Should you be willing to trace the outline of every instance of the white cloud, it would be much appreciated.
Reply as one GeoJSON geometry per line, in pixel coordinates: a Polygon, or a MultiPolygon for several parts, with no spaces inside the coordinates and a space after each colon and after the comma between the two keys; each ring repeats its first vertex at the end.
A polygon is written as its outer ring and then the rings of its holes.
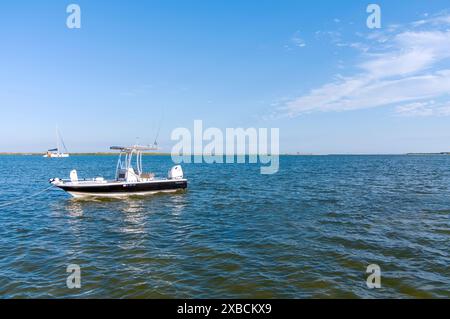
{"type": "Polygon", "coordinates": [[[433,100],[429,100],[431,101],[418,102],[402,105],[396,107],[396,114],[400,116],[414,117],[421,116],[450,116],[450,103],[445,104],[441,104],[437,103],[433,100]]]}
{"type": "Polygon", "coordinates": [[[342,43],[342,34],[338,31],[316,31],[315,34],[316,39],[320,40],[324,38],[328,38],[329,39],[331,43],[338,45],[341,43],[342,43]]]}
{"type": "Polygon", "coordinates": [[[432,107],[434,103],[434,101],[430,101],[428,102],[417,102],[399,106],[397,106],[396,111],[397,114],[403,116],[428,116],[433,115],[433,109],[432,107]]]}
{"type": "MultiPolygon", "coordinates": [[[[361,62],[355,64],[359,71],[355,74],[332,81],[312,90],[304,95],[290,100],[279,109],[280,112],[292,116],[313,112],[344,111],[392,105],[397,106],[396,113],[402,115],[450,115],[450,69],[445,69],[444,65],[449,68],[450,52],[450,30],[441,30],[435,26],[440,26],[444,23],[450,23],[450,16],[434,16],[419,25],[426,25],[427,29],[406,29],[398,25],[388,30],[389,34],[373,33],[368,36],[370,41],[376,41],[376,47],[371,47],[360,55],[361,62]],[[439,104],[430,101],[439,98],[449,99],[449,103],[439,104]],[[379,51],[379,42],[386,43],[379,51]],[[440,20],[440,24],[435,23],[440,20]]],[[[342,43],[339,33],[327,32],[326,36],[331,36],[336,44],[342,43]]]]}
{"type": "Polygon", "coordinates": [[[306,42],[300,36],[300,32],[298,31],[292,36],[291,41],[296,47],[300,47],[301,48],[306,46],[306,42]]]}
{"type": "Polygon", "coordinates": [[[450,25],[450,14],[444,12],[435,15],[431,17],[430,18],[428,13],[424,14],[425,19],[418,20],[413,22],[411,25],[415,27],[426,25],[441,26],[445,27],[446,25],[450,25]]]}
{"type": "Polygon", "coordinates": [[[362,109],[401,103],[417,100],[428,99],[445,93],[450,91],[450,70],[446,70],[431,74],[416,76],[412,76],[399,79],[389,80],[380,80],[369,76],[353,77],[347,78],[334,83],[330,83],[312,91],[309,94],[291,101],[286,104],[284,109],[291,116],[318,111],[322,112],[329,111],[344,111],[362,109]]]}

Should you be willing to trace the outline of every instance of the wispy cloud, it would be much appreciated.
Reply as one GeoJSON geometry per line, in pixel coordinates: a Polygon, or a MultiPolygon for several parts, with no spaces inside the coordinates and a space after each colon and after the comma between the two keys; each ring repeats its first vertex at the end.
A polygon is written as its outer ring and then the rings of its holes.
{"type": "Polygon", "coordinates": [[[403,115],[450,115],[449,109],[450,101],[450,54],[450,15],[440,15],[425,17],[420,23],[414,22],[404,26],[400,25],[391,25],[383,31],[370,32],[361,42],[343,42],[340,32],[319,32],[317,36],[328,36],[335,45],[351,47],[359,50],[358,62],[354,65],[358,71],[350,75],[340,77],[312,90],[306,94],[289,100],[278,111],[291,117],[313,112],[346,111],[392,105],[396,107],[396,113],[403,115]],[[434,103],[435,99],[448,100],[448,103],[434,103]]]}
{"type": "Polygon", "coordinates": [[[450,116],[450,103],[437,103],[433,100],[424,102],[417,102],[399,106],[396,109],[396,113],[398,116],[415,117],[420,116],[422,117],[427,116],[450,116]]]}
{"type": "Polygon", "coordinates": [[[121,92],[120,93],[121,96],[132,97],[143,95],[151,91],[153,87],[152,85],[144,84],[132,89],[121,92]]]}
{"type": "Polygon", "coordinates": [[[291,42],[294,46],[302,48],[306,46],[306,42],[305,41],[300,35],[300,31],[296,31],[292,37],[291,38],[291,42]]]}

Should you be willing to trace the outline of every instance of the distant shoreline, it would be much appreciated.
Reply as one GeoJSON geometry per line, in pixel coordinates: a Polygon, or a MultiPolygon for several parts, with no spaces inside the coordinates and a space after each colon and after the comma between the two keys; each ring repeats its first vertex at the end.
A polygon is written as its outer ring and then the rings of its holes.
{"type": "Polygon", "coordinates": [[[440,152],[438,153],[408,153],[405,155],[450,155],[450,152],[440,152]]]}
{"type": "MultiPolygon", "coordinates": [[[[70,156],[84,156],[88,155],[93,156],[108,156],[112,155],[114,156],[118,154],[119,153],[115,153],[111,152],[110,153],[104,152],[80,152],[78,153],[70,153],[70,156]]],[[[8,155],[15,156],[13,155],[24,156],[42,156],[46,154],[44,153],[23,152],[0,152],[0,155],[8,155]]],[[[157,156],[161,156],[172,155],[169,153],[143,153],[143,155],[157,156]]]]}
{"type": "MultiPolygon", "coordinates": [[[[439,152],[435,153],[410,153],[388,154],[348,154],[344,153],[332,154],[302,154],[288,153],[280,154],[280,156],[431,156],[435,156],[450,155],[450,152],[439,152]]],[[[114,156],[118,153],[108,152],[79,152],[77,153],[70,153],[70,156],[114,156]]],[[[45,153],[25,152],[0,152],[0,156],[43,156],[45,153]]],[[[170,153],[143,153],[143,155],[148,156],[170,156],[170,153]]],[[[193,156],[201,156],[201,154],[193,154],[193,156]]],[[[226,154],[222,155],[226,157],[226,154]]],[[[242,155],[236,155],[239,156],[244,156],[242,155]]]]}

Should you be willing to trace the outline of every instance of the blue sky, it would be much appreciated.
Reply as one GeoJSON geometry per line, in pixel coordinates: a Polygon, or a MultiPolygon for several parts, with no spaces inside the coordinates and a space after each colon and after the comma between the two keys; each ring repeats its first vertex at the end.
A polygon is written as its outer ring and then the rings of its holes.
{"type": "Polygon", "coordinates": [[[205,1],[18,1],[0,4],[0,118],[0,151],[42,151],[53,146],[55,125],[59,126],[70,151],[103,151],[113,144],[140,142],[152,143],[161,121],[160,146],[168,151],[175,142],[170,141],[170,132],[177,127],[192,128],[194,119],[203,119],[205,127],[280,127],[280,152],[325,153],[393,153],[450,151],[450,14],[448,1],[373,1],[381,6],[382,29],[372,30],[366,27],[368,1],[205,1]],[[66,6],[75,2],[81,6],[81,30],[66,28],[66,6]]]}

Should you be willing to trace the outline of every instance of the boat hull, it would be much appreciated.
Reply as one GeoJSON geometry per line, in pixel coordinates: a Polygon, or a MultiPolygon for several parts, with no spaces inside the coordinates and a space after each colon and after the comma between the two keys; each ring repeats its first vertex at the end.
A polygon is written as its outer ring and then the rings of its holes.
{"type": "Polygon", "coordinates": [[[55,185],[76,198],[89,196],[92,197],[113,197],[136,196],[140,196],[158,193],[161,192],[173,192],[185,189],[187,188],[187,180],[164,180],[160,181],[156,181],[132,183],[107,183],[103,185],[55,185]]]}
{"type": "Polygon", "coordinates": [[[48,154],[42,156],[45,158],[68,158],[69,156],[69,154],[64,153],[61,153],[57,154],[48,154]]]}

